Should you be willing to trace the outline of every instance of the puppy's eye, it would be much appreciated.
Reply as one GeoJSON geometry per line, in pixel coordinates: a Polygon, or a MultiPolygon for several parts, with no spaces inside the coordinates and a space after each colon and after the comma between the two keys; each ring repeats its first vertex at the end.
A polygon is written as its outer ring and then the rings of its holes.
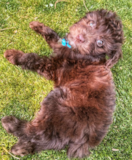
{"type": "Polygon", "coordinates": [[[97,40],[97,45],[98,47],[102,47],[103,45],[103,40],[97,40]]]}
{"type": "Polygon", "coordinates": [[[95,22],[94,21],[90,21],[88,24],[88,26],[92,27],[91,28],[95,27],[95,22]]]}

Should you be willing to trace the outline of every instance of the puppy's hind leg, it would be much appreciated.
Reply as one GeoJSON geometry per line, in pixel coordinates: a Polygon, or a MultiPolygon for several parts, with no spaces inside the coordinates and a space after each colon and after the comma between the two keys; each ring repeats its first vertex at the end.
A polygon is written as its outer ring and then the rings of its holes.
{"type": "Polygon", "coordinates": [[[26,126],[26,122],[18,119],[16,117],[12,116],[7,116],[3,117],[1,121],[2,121],[2,125],[7,132],[13,134],[15,136],[20,137],[24,135],[24,129],[26,126]]]}
{"type": "Polygon", "coordinates": [[[68,157],[71,158],[83,158],[90,155],[88,143],[87,142],[83,144],[79,144],[73,143],[69,145],[68,153],[68,157]]]}
{"type": "Polygon", "coordinates": [[[17,143],[11,148],[11,153],[13,153],[15,155],[22,156],[22,157],[28,154],[33,154],[35,149],[36,144],[31,142],[30,140],[26,139],[19,139],[17,143]]]}

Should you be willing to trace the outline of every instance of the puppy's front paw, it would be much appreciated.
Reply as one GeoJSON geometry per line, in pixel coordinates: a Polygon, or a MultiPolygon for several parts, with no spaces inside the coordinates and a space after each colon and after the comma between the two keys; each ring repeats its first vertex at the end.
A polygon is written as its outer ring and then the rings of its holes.
{"type": "Polygon", "coordinates": [[[19,50],[10,49],[12,50],[6,50],[4,54],[4,57],[11,63],[15,65],[18,65],[19,59],[19,58],[23,56],[24,53],[21,51],[17,51],[19,50]]]}
{"type": "Polygon", "coordinates": [[[47,27],[43,26],[45,25],[37,21],[32,21],[31,23],[30,21],[29,27],[35,31],[41,34],[44,34],[45,32],[45,28],[47,27]]]}

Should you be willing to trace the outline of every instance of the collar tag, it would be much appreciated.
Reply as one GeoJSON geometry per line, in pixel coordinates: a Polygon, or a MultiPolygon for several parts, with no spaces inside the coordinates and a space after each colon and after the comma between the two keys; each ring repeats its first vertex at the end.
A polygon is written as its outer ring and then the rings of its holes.
{"type": "Polygon", "coordinates": [[[71,48],[70,44],[69,43],[69,42],[64,39],[62,39],[62,45],[64,46],[68,46],[66,47],[71,48]]]}

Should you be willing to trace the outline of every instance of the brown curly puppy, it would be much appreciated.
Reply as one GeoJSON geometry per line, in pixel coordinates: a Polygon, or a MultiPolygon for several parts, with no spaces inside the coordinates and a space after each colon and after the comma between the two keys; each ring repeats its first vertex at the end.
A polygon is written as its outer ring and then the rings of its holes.
{"type": "Polygon", "coordinates": [[[77,157],[81,158],[89,155],[89,148],[97,146],[102,140],[106,134],[109,126],[112,122],[112,116],[115,105],[115,91],[111,72],[109,68],[115,64],[121,56],[121,47],[123,40],[123,34],[121,21],[117,17],[115,13],[104,10],[99,10],[87,13],[85,17],[71,27],[66,39],[72,47],[69,48],[58,43],[59,37],[56,32],[38,22],[31,22],[30,27],[37,32],[41,34],[53,49],[55,54],[49,57],[41,57],[33,53],[26,54],[20,51],[14,50],[7,50],[4,55],[12,64],[21,66],[24,69],[29,69],[38,73],[46,78],[54,81],[54,90],[50,92],[41,104],[41,108],[35,119],[30,122],[23,121],[18,119],[13,116],[7,116],[2,119],[2,124],[6,131],[18,137],[18,143],[13,146],[11,150],[13,154],[22,156],[48,149],[54,149],[59,150],[68,146],[68,157],[77,157]],[[105,55],[109,55],[109,60],[106,61],[105,55]]]}

